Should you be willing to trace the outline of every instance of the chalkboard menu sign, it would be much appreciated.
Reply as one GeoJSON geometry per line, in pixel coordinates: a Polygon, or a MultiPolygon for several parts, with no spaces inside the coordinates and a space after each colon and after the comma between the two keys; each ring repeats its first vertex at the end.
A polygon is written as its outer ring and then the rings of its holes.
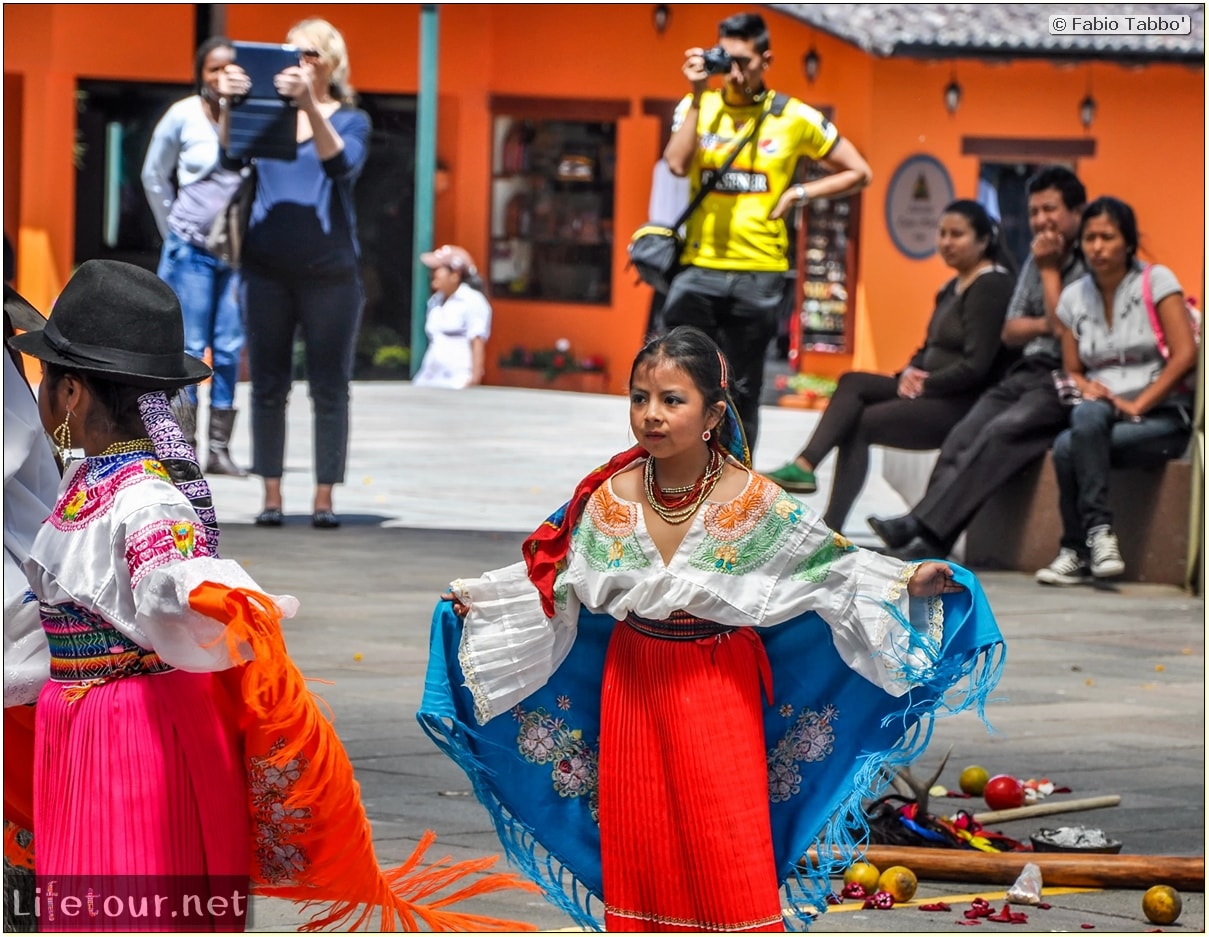
{"type": "MultiPolygon", "coordinates": [[[[797,283],[796,289],[798,320],[796,333],[791,329],[790,362],[800,366],[800,352],[846,353],[852,350],[852,324],[853,296],[857,273],[857,238],[859,234],[860,195],[845,198],[813,200],[795,212],[795,236],[797,283]]],[[[802,181],[808,182],[833,172],[818,161],[808,161],[799,170],[802,181]]]]}

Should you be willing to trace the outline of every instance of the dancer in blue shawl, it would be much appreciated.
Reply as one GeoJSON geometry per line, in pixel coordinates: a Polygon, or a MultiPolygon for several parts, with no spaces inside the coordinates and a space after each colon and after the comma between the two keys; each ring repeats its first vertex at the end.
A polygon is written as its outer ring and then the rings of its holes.
{"type": "Polygon", "coordinates": [[[909,762],[926,746],[936,714],[983,706],[1001,671],[1004,645],[978,581],[963,568],[940,562],[907,563],[858,548],[823,524],[816,514],[772,482],[751,472],[741,429],[728,405],[726,362],[714,343],[697,329],[683,326],[647,344],[635,360],[630,379],[631,426],[639,443],[583,480],[570,501],[525,541],[523,562],[454,584],[434,615],[428,677],[419,719],[434,741],[467,771],[511,858],[581,925],[612,930],[779,930],[825,911],[831,871],[847,863],[865,835],[862,801],[883,786],[884,770],[909,762]]]}

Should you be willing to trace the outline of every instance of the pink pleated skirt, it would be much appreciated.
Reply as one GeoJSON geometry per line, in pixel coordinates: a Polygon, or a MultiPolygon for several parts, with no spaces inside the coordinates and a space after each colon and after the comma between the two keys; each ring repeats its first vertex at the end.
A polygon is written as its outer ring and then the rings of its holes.
{"type": "Polygon", "coordinates": [[[762,680],[769,679],[767,658],[760,637],[750,628],[699,640],[672,640],[649,636],[620,622],[613,633],[604,668],[599,765],[599,803],[605,924],[609,931],[779,931],[784,929],[772,841],[763,725],[762,680]]]}
{"type": "Polygon", "coordinates": [[[121,678],[92,687],[74,702],[66,696],[67,683],[47,683],[37,704],[34,776],[35,865],[39,890],[38,929],[48,931],[201,931],[242,929],[247,908],[250,847],[246,782],[238,737],[223,710],[217,675],[174,671],[121,678]]]}

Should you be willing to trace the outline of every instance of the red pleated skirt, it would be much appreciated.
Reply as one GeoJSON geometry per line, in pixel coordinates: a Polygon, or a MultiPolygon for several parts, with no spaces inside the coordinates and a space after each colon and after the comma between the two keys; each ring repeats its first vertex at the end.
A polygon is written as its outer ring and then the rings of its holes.
{"type": "Polygon", "coordinates": [[[599,764],[599,791],[603,892],[607,931],[780,931],[784,929],[771,834],[767,766],[763,727],[762,682],[770,679],[766,654],[757,632],[744,628],[711,638],[672,640],[649,636],[619,622],[611,638],[604,669],[599,764]]]}
{"type": "Polygon", "coordinates": [[[66,693],[67,684],[50,682],[43,688],[37,704],[34,762],[35,869],[41,898],[37,928],[42,931],[241,930],[247,903],[250,847],[246,781],[238,737],[222,709],[216,675],[171,671],[123,678],[92,687],[74,702],[66,693]]]}

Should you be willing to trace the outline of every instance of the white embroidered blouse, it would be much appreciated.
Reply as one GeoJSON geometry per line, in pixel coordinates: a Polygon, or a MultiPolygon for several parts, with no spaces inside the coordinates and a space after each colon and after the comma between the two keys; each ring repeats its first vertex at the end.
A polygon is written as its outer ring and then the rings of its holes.
{"type": "Polygon", "coordinates": [[[646,527],[641,506],[616,496],[610,481],[595,490],[574,533],[566,565],[555,581],[555,617],[547,620],[523,562],[451,583],[452,592],[469,607],[458,656],[481,724],[510,708],[548,682],[574,643],[580,606],[622,620],[630,613],[649,619],[665,619],[676,610],[725,626],[768,627],[814,610],[829,624],[837,652],[854,671],[897,697],[911,687],[903,671],[924,672],[937,658],[943,626],[941,599],[909,599],[905,587],[917,566],[862,549],[826,527],[819,516],[771,481],[752,473],[743,491],[732,502],[704,504],[669,562],[665,564],[646,527]],[[901,621],[911,621],[914,635],[901,621]]]}
{"type": "MultiPolygon", "coordinates": [[[[34,598],[49,605],[73,604],[99,614],[117,631],[178,669],[194,672],[221,671],[234,665],[223,638],[226,624],[192,610],[189,593],[206,580],[234,588],[264,591],[237,562],[207,555],[206,530],[190,503],[169,479],[161,463],[153,459],[111,456],[87,458],[66,472],[55,507],[38,532],[24,567],[34,598]]],[[[12,658],[5,653],[5,706],[33,701],[50,674],[45,635],[34,643],[25,635],[25,644],[37,643],[37,648],[12,658]]],[[[299,604],[293,596],[271,596],[286,617],[293,617],[299,604]]],[[[6,651],[12,647],[14,636],[6,619],[6,651]]],[[[251,650],[244,645],[243,656],[251,660],[251,650]]]]}

